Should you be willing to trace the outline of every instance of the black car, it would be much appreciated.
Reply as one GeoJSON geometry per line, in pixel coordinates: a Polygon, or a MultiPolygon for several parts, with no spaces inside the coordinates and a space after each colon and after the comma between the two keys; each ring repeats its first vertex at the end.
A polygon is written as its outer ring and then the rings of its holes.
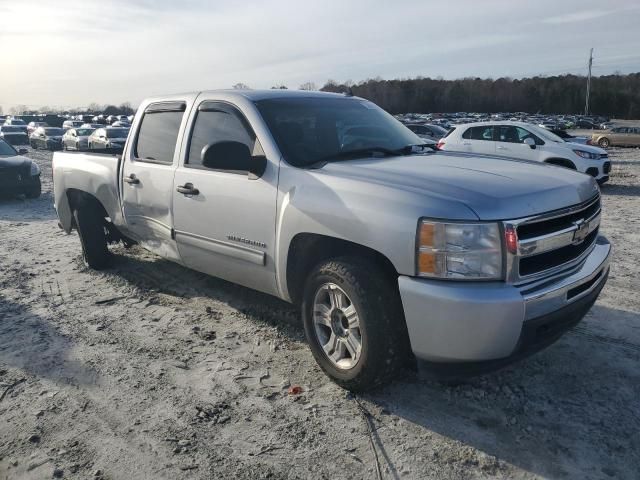
{"type": "Polygon", "coordinates": [[[62,138],[64,134],[64,130],[62,128],[54,127],[38,127],[29,138],[29,142],[32,148],[36,149],[41,148],[49,150],[62,150],[62,138]]]}
{"type": "Polygon", "coordinates": [[[9,125],[4,125],[0,126],[0,138],[6,142],[12,145],[25,145],[29,143],[29,138],[23,128],[19,126],[9,125]]]}
{"type": "Polygon", "coordinates": [[[41,192],[40,170],[37,164],[28,158],[21,156],[27,152],[23,150],[16,151],[12,146],[0,139],[0,194],[9,195],[16,195],[23,194],[28,198],[36,198],[40,196],[41,192]]]}
{"type": "Polygon", "coordinates": [[[597,128],[597,125],[590,121],[582,119],[578,119],[575,124],[576,128],[587,129],[593,129],[597,128]]]}

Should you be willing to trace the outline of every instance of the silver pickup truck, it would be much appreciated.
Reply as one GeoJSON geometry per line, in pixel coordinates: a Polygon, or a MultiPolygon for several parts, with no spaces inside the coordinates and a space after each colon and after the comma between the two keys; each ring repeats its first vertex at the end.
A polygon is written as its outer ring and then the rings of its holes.
{"type": "Polygon", "coordinates": [[[434,151],[421,145],[418,137],[375,104],[346,94],[275,91],[211,91],[147,99],[141,104],[121,156],[78,153],[55,153],[53,161],[55,203],[61,227],[67,232],[77,228],[86,264],[99,270],[109,265],[109,242],[138,243],[156,254],[183,265],[299,304],[311,352],[327,375],[343,387],[361,391],[391,379],[400,367],[422,360],[432,367],[464,372],[494,368],[534,352],[556,340],[585,315],[606,283],[611,245],[599,232],[601,208],[599,188],[592,177],[566,169],[530,162],[434,151]]]}

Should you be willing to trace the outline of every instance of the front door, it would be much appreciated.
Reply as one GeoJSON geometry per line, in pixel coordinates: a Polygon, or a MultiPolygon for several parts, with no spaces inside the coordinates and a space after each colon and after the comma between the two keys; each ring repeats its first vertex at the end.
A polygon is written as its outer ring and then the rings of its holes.
{"type": "Polygon", "coordinates": [[[173,206],[176,241],[182,262],[193,269],[272,294],[277,293],[274,260],[278,159],[268,159],[266,170],[260,178],[251,178],[246,170],[236,169],[228,161],[225,168],[209,168],[203,165],[203,151],[210,145],[220,142],[239,142],[245,144],[254,156],[264,156],[260,142],[251,126],[239,109],[227,103],[204,100],[199,106],[191,127],[192,135],[186,149],[184,162],[176,169],[173,193],[173,206]]]}
{"type": "Polygon", "coordinates": [[[496,126],[495,138],[496,140],[496,155],[528,160],[537,160],[539,155],[538,148],[534,149],[524,142],[525,138],[530,138],[534,140],[538,146],[541,144],[540,140],[530,132],[522,127],[511,125],[496,126]]]}
{"type": "Polygon", "coordinates": [[[124,159],[122,186],[123,210],[128,230],[146,248],[162,256],[175,260],[179,259],[172,232],[173,223],[171,210],[173,179],[177,162],[176,147],[186,106],[185,102],[177,101],[151,104],[146,108],[133,145],[125,150],[128,155],[124,159]]]}

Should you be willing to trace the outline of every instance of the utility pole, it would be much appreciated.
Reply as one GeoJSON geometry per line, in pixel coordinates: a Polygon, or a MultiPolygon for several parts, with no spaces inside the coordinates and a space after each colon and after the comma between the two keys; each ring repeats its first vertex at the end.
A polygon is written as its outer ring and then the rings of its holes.
{"type": "Polygon", "coordinates": [[[591,77],[593,58],[593,48],[591,48],[590,53],[590,55],[588,65],[587,87],[586,91],[585,110],[585,115],[586,117],[589,113],[590,89],[591,83],[591,77]]]}

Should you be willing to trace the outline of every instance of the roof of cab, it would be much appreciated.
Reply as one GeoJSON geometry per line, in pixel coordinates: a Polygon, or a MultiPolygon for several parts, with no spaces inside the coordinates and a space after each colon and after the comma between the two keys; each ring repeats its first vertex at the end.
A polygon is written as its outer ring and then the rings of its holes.
{"type": "Polygon", "coordinates": [[[236,94],[244,97],[250,100],[255,101],[273,98],[293,98],[314,97],[318,98],[335,97],[345,97],[345,94],[335,93],[314,91],[277,89],[255,90],[245,89],[225,89],[221,90],[214,90],[199,92],[202,93],[215,93],[236,94]]]}

